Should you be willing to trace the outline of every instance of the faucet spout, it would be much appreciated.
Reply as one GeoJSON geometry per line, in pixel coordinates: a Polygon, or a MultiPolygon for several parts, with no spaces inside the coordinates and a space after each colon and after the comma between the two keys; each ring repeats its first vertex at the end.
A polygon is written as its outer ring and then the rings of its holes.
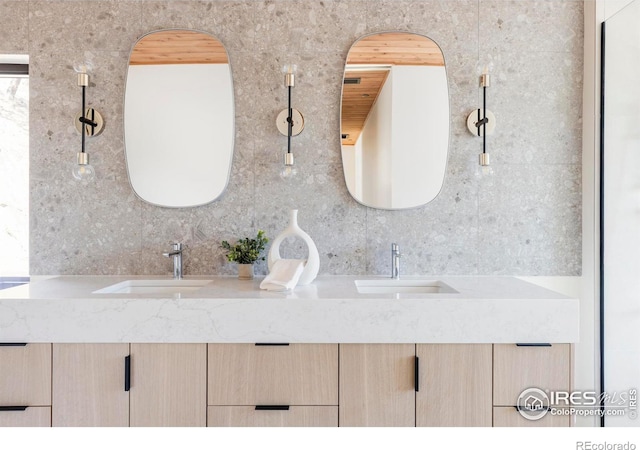
{"type": "Polygon", "coordinates": [[[391,250],[391,272],[392,270],[391,277],[393,279],[400,279],[400,260],[401,254],[399,251],[399,247],[396,243],[392,243],[391,250]]]}
{"type": "Polygon", "coordinates": [[[183,279],[182,261],[183,245],[180,243],[173,243],[172,246],[173,246],[172,251],[168,252],[163,252],[162,255],[166,257],[173,257],[173,279],[183,279]]]}

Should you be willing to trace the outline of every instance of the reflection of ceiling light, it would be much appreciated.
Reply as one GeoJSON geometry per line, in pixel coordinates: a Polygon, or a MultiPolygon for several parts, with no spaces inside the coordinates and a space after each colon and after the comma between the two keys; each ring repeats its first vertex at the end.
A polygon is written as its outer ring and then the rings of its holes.
{"type": "Polygon", "coordinates": [[[370,94],[365,93],[361,95],[363,96],[361,97],[365,98],[370,97],[370,94]]]}
{"type": "Polygon", "coordinates": [[[393,65],[384,65],[378,64],[374,65],[370,64],[347,64],[345,70],[349,72],[354,71],[362,71],[385,70],[391,70],[393,65]]]}

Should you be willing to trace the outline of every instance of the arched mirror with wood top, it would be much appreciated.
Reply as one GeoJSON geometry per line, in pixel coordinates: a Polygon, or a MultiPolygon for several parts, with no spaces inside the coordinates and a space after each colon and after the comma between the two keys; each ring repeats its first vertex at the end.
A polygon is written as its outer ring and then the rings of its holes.
{"type": "Polygon", "coordinates": [[[130,56],[124,105],[125,150],[128,174],[133,189],[140,198],[155,205],[167,207],[192,207],[210,203],[222,195],[228,183],[233,153],[234,131],[234,106],[232,80],[227,53],[222,43],[210,34],[188,30],[162,30],[145,35],[135,45],[130,56]]]}
{"type": "Polygon", "coordinates": [[[447,160],[449,133],[449,108],[448,87],[443,53],[433,40],[417,34],[400,32],[386,32],[363,37],[352,46],[347,57],[343,82],[341,112],[341,133],[342,155],[345,179],[349,192],[360,204],[380,209],[403,209],[421,206],[433,200],[442,188],[447,160]]]}

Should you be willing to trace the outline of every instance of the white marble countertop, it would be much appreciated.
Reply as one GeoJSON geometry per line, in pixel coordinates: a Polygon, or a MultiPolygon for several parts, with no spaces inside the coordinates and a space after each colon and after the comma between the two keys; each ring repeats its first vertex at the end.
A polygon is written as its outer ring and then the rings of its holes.
{"type": "Polygon", "coordinates": [[[451,286],[457,293],[421,294],[359,294],[354,280],[384,279],[370,276],[322,276],[307,286],[299,286],[289,292],[269,292],[259,289],[261,278],[250,281],[241,281],[234,277],[186,277],[187,280],[207,279],[211,282],[196,291],[177,294],[97,294],[93,292],[124,280],[168,278],[145,276],[63,276],[55,277],[0,291],[0,342],[173,342],[177,343],[198,342],[247,343],[265,342],[314,343],[570,343],[579,340],[579,301],[513,277],[430,277],[420,278],[439,280],[451,286]]]}

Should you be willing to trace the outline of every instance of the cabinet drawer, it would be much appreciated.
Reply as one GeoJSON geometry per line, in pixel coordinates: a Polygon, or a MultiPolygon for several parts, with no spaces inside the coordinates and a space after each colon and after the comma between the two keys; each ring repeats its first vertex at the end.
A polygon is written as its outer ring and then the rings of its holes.
{"type": "Polygon", "coordinates": [[[538,420],[531,420],[524,418],[515,407],[493,407],[493,427],[569,427],[571,423],[571,416],[567,415],[552,415],[549,411],[545,416],[538,420]]]}
{"type": "Polygon", "coordinates": [[[51,344],[28,344],[24,346],[0,346],[0,406],[51,406],[51,344]]]}
{"type": "Polygon", "coordinates": [[[494,349],[494,395],[493,402],[494,406],[515,406],[518,398],[523,390],[534,387],[544,390],[559,390],[568,391],[570,388],[571,344],[554,344],[550,346],[518,346],[514,344],[495,344],[494,349]]]}
{"type": "Polygon", "coordinates": [[[208,405],[338,405],[338,345],[327,344],[255,345],[251,344],[208,344],[208,405]]]}
{"type": "Polygon", "coordinates": [[[51,427],[51,407],[28,407],[22,411],[0,411],[0,427],[51,427]]]}
{"type": "Polygon", "coordinates": [[[256,410],[256,406],[208,406],[207,427],[338,427],[338,406],[292,406],[287,410],[256,410]]]}

